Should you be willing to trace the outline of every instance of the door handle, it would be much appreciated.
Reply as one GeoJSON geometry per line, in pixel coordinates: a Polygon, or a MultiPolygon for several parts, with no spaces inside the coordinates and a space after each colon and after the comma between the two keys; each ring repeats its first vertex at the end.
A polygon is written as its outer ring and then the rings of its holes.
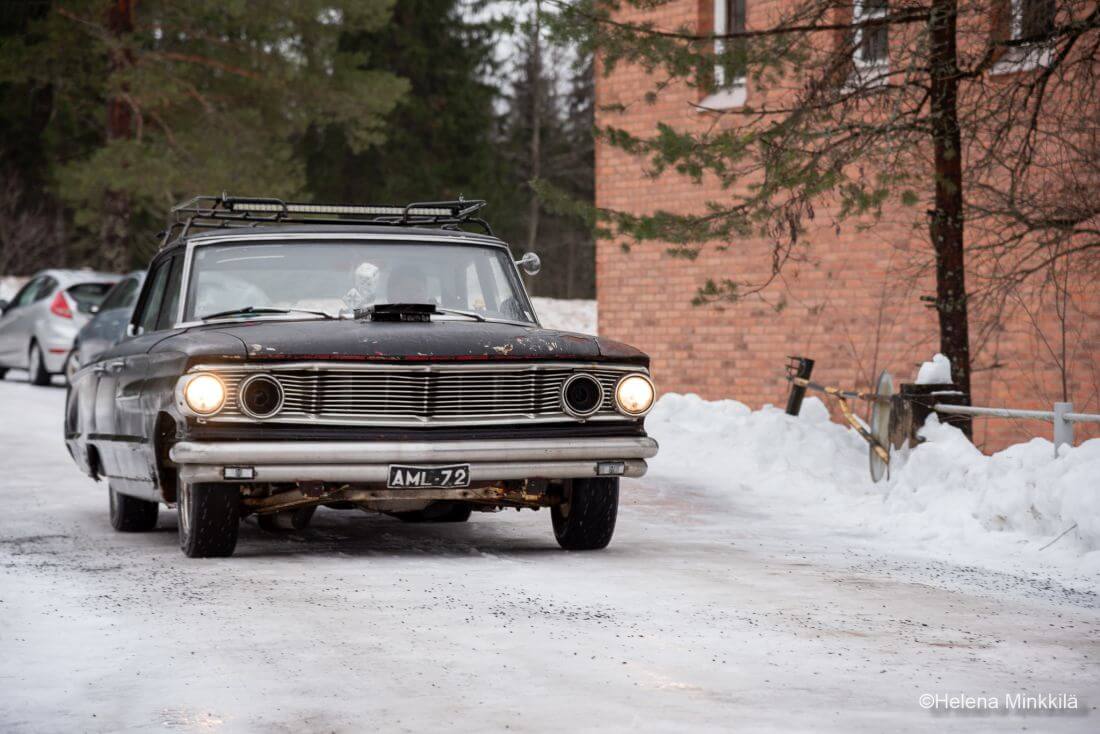
{"type": "Polygon", "coordinates": [[[107,363],[105,370],[108,373],[114,375],[119,374],[123,370],[125,366],[125,362],[121,360],[107,363]]]}

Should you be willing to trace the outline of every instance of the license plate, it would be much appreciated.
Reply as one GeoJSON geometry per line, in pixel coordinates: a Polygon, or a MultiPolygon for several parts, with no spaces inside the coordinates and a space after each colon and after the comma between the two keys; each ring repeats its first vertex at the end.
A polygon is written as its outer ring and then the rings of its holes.
{"type": "Polygon", "coordinates": [[[392,488],[468,487],[470,482],[469,464],[457,464],[444,466],[422,466],[390,465],[387,487],[392,488]]]}

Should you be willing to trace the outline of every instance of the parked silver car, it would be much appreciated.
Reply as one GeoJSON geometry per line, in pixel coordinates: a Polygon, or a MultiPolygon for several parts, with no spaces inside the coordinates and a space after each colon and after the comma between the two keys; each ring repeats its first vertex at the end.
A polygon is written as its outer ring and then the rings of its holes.
{"type": "Polygon", "coordinates": [[[88,321],[96,308],[121,276],[84,270],[46,270],[38,273],[15,295],[11,302],[0,301],[0,378],[10,369],[28,369],[31,383],[38,385],[49,384],[51,374],[63,373],[77,333],[88,321]]]}
{"type": "Polygon", "coordinates": [[[126,330],[145,277],[144,271],[136,271],[128,274],[112,287],[100,305],[92,308],[95,315],[78,333],[73,345],[72,352],[65,366],[66,377],[71,378],[79,369],[81,365],[90,364],[103,352],[115,345],[126,336],[126,330]]]}

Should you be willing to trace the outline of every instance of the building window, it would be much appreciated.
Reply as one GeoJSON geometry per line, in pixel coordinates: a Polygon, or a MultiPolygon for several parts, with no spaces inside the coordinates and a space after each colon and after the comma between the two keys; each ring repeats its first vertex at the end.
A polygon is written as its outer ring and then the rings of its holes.
{"type": "Polygon", "coordinates": [[[1055,17],[1057,10],[1056,0],[1008,0],[1010,12],[1007,32],[1001,35],[1015,41],[1025,41],[1024,45],[1009,46],[992,70],[996,73],[1008,73],[1027,70],[1049,64],[1052,57],[1052,48],[1046,40],[1055,28],[1055,17]]]}
{"type": "Polygon", "coordinates": [[[886,18],[888,14],[888,0],[855,0],[853,8],[853,23],[857,26],[854,30],[853,47],[854,45],[853,57],[858,67],[882,67],[888,65],[888,26],[885,22],[879,25],[861,26],[857,24],[873,20],[886,18]]]}
{"type": "Polygon", "coordinates": [[[1054,29],[1054,25],[1056,6],[1055,0],[1012,0],[1012,39],[1042,39],[1049,35],[1054,29]]]}
{"type": "MultiPolygon", "coordinates": [[[[716,39],[715,44],[715,53],[719,60],[716,66],[715,73],[716,86],[720,89],[744,84],[745,76],[744,43],[738,39],[716,39]]],[[[715,35],[742,33],[746,30],[746,0],[715,0],[715,35]]]]}
{"type": "MultiPolygon", "coordinates": [[[[745,43],[742,39],[716,38],[714,44],[714,51],[717,60],[714,71],[715,91],[701,102],[701,107],[705,109],[718,109],[744,106],[746,98],[746,62],[744,56],[745,43]]],[[[714,36],[720,36],[744,32],[746,28],[746,0],[714,0],[714,36]]]]}

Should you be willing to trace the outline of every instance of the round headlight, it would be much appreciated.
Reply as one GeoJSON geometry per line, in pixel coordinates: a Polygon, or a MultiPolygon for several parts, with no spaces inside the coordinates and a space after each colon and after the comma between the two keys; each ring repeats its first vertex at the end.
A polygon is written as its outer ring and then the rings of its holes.
{"type": "Polygon", "coordinates": [[[562,404],[565,412],[576,418],[586,418],[596,413],[602,404],[604,395],[601,383],[594,377],[586,373],[577,373],[566,380],[562,387],[562,404]]]}
{"type": "Polygon", "coordinates": [[[225,400],[225,389],[221,380],[212,374],[199,374],[188,381],[184,387],[183,394],[188,407],[196,413],[202,415],[209,415],[215,413],[222,408],[225,400]]]}
{"type": "Polygon", "coordinates": [[[655,395],[655,389],[651,380],[646,376],[639,374],[632,374],[624,377],[618,382],[615,393],[617,407],[622,412],[631,416],[641,416],[648,412],[654,403],[655,395]]]}
{"type": "Polygon", "coordinates": [[[253,418],[262,419],[274,416],[282,407],[284,396],[281,384],[273,377],[263,374],[257,374],[246,379],[240,386],[238,402],[243,413],[253,418]]]}

